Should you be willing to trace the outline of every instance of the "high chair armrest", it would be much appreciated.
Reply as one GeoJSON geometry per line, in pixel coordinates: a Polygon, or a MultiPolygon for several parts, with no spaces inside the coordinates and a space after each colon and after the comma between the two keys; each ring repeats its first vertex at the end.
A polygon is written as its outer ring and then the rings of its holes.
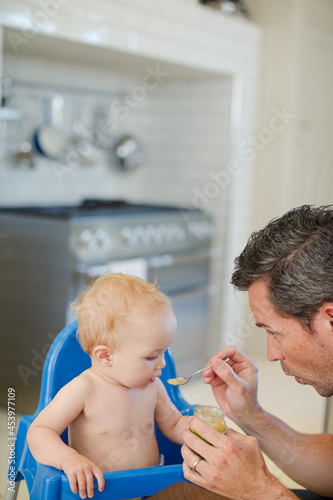
{"type": "MultiPolygon", "coordinates": [[[[155,466],[146,468],[107,472],[104,473],[105,481],[105,487],[103,492],[99,492],[97,486],[97,481],[94,479],[94,497],[98,500],[112,500],[152,495],[176,482],[185,481],[181,463],[176,465],[160,466],[155,466]]],[[[67,476],[61,471],[52,467],[38,463],[36,476],[30,498],[32,500],[57,500],[60,498],[66,498],[67,500],[80,498],[79,494],[72,494],[67,476]]]]}

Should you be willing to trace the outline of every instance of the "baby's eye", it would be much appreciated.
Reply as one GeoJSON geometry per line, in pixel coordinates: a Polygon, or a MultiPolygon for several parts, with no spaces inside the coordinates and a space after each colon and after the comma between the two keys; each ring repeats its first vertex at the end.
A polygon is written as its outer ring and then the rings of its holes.
{"type": "Polygon", "coordinates": [[[155,360],[157,356],[154,356],[150,357],[145,358],[150,361],[155,360]]]}

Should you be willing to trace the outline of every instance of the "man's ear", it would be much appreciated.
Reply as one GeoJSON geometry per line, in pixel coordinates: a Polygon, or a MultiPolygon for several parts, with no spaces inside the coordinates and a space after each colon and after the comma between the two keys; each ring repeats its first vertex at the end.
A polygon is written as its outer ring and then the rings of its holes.
{"type": "Polygon", "coordinates": [[[107,366],[112,366],[113,359],[112,358],[112,354],[113,354],[112,350],[109,346],[103,345],[97,345],[93,350],[93,357],[98,361],[104,365],[107,366]]]}
{"type": "Polygon", "coordinates": [[[331,326],[331,331],[333,335],[333,303],[329,302],[331,303],[327,303],[322,307],[322,311],[326,317],[329,321],[331,326]]]}

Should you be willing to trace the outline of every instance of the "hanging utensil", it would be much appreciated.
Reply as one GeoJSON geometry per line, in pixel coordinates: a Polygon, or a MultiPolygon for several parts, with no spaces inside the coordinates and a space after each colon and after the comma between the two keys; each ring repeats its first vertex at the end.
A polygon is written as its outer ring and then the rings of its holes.
{"type": "Polygon", "coordinates": [[[138,142],[138,141],[131,136],[128,135],[123,137],[117,144],[115,149],[117,157],[121,166],[125,170],[132,170],[141,165],[145,162],[146,158],[146,154],[142,147],[138,142]]]}
{"type": "Polygon", "coordinates": [[[33,137],[35,147],[40,154],[52,159],[58,159],[64,147],[64,140],[60,129],[62,122],[62,110],[64,101],[62,95],[56,95],[52,97],[44,97],[42,103],[43,125],[36,130],[33,137]]]}
{"type": "Polygon", "coordinates": [[[17,146],[14,149],[13,156],[14,154],[14,161],[16,165],[17,166],[22,169],[25,170],[29,169],[34,167],[34,158],[32,152],[32,146],[30,142],[26,141],[21,143],[17,146]]]}

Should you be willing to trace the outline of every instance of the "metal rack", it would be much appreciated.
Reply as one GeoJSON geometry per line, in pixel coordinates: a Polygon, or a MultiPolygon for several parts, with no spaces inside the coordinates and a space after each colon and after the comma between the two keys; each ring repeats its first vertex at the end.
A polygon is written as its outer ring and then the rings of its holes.
{"type": "Polygon", "coordinates": [[[25,113],[23,111],[16,109],[12,108],[0,107],[0,120],[5,121],[20,121],[25,117],[25,113]]]}
{"type": "Polygon", "coordinates": [[[3,158],[12,165],[26,168],[27,150],[29,145],[28,158],[28,165],[30,169],[34,164],[33,157],[37,153],[35,140],[36,132],[46,125],[50,125],[60,131],[65,145],[65,150],[79,148],[79,157],[85,163],[90,164],[93,156],[88,154],[95,147],[105,149],[109,150],[113,146],[114,136],[118,130],[118,117],[112,110],[112,102],[117,101],[124,101],[125,93],[103,89],[74,86],[63,84],[21,79],[4,75],[2,79],[2,105],[0,109],[0,125],[2,122],[0,138],[0,152],[3,158]],[[98,127],[101,123],[113,125],[100,131],[98,127]],[[22,164],[22,153],[24,158],[22,164]]]}
{"type": "Polygon", "coordinates": [[[114,99],[115,98],[124,98],[126,94],[123,92],[119,92],[96,88],[91,88],[74,86],[56,83],[43,82],[13,78],[9,76],[4,76],[2,79],[3,87],[4,89],[4,82],[6,82],[5,90],[17,88],[22,88],[36,90],[43,90],[63,94],[69,94],[78,95],[76,94],[86,95],[91,97],[108,98],[114,99]]]}

